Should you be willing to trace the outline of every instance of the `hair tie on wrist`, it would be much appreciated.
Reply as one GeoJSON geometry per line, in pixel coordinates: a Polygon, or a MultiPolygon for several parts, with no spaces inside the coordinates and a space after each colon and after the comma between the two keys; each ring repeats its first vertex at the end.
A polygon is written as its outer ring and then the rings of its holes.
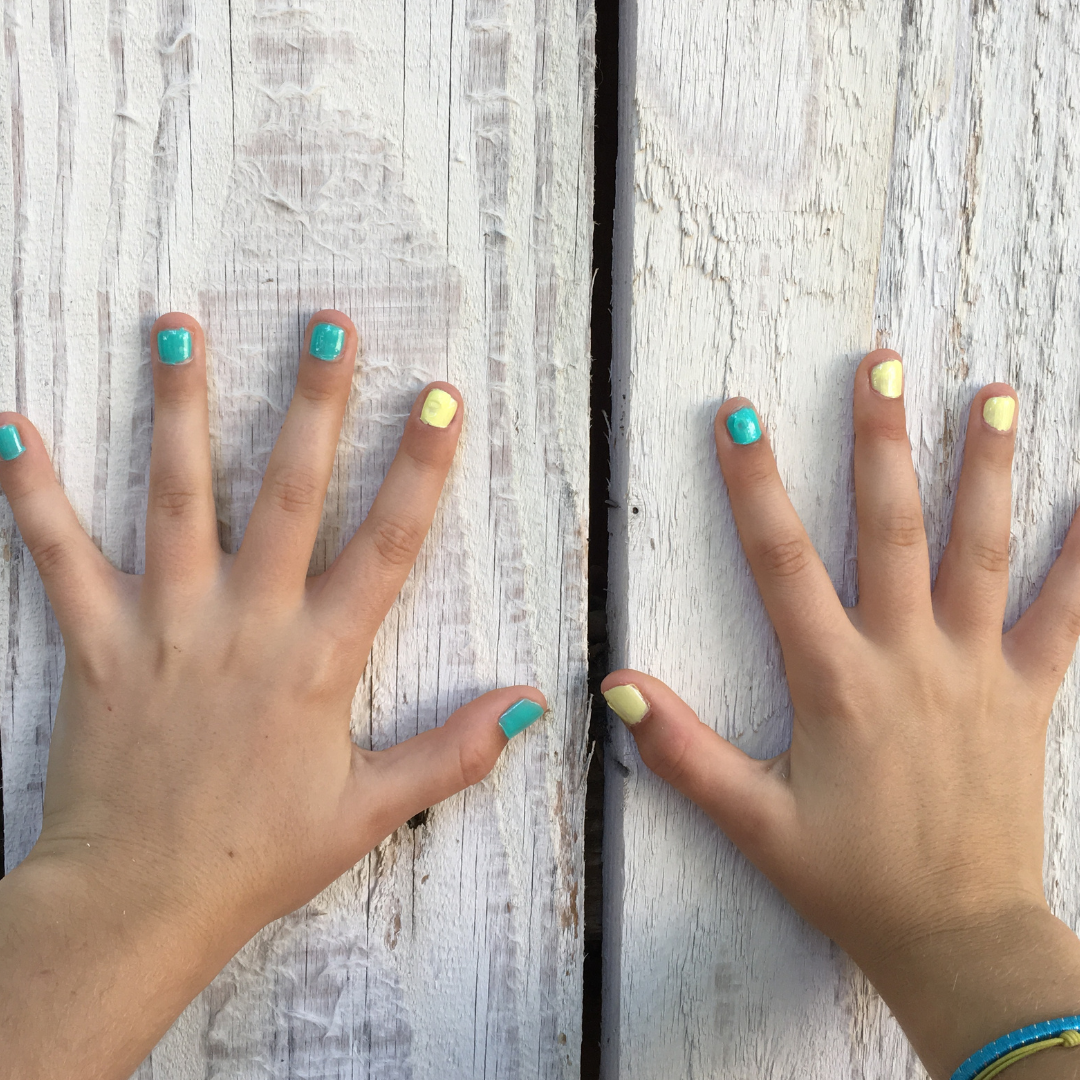
{"type": "Polygon", "coordinates": [[[1055,1020],[1038,1023],[1014,1031],[992,1042],[966,1060],[953,1074],[951,1080],[993,1080],[1012,1065],[1036,1053],[1057,1047],[1070,1048],[1080,1047],[1080,1014],[1055,1020]]]}

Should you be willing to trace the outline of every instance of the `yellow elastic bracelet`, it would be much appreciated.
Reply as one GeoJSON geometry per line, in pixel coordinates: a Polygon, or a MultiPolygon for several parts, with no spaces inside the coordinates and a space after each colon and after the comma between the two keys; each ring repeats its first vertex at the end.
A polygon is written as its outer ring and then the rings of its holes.
{"type": "Polygon", "coordinates": [[[1010,1066],[1038,1052],[1060,1046],[1067,1048],[1074,1048],[1080,1045],[1080,1030],[1064,1030],[1057,1036],[1026,1045],[1011,1051],[978,1073],[973,1080],[993,1080],[1010,1066]]]}

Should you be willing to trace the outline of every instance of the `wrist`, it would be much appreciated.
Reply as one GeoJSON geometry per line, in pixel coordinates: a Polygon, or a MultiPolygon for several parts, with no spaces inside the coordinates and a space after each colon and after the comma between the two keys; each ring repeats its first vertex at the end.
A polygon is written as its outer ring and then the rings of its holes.
{"type": "Polygon", "coordinates": [[[46,848],[35,850],[0,883],[0,1039],[8,1065],[17,1076],[78,1075],[104,1079],[129,1076],[184,1008],[203,989],[229,957],[232,945],[205,933],[194,919],[176,920],[171,909],[155,903],[144,884],[132,875],[102,874],[103,866],[46,848]],[[83,1072],[87,1062],[109,1062],[105,1072],[83,1072]],[[123,1018],[103,1028],[95,1019],[102,1016],[123,1018]]]}
{"type": "Polygon", "coordinates": [[[15,870],[42,883],[51,882],[56,895],[80,896],[80,910],[93,910],[97,919],[106,919],[121,934],[162,944],[177,942],[194,966],[212,968],[214,973],[268,921],[250,915],[232,900],[235,891],[223,883],[199,880],[200,875],[186,871],[181,860],[137,842],[118,841],[98,834],[68,836],[51,833],[47,827],[24,861],[15,870]]]}
{"type": "MultiPolygon", "coordinates": [[[[989,913],[958,924],[927,929],[870,959],[859,962],[902,1026],[932,1077],[947,1079],[963,1060],[994,1039],[1029,1024],[1080,1013],[1080,939],[1039,900],[1017,900],[989,913]]],[[[1023,1080],[1024,1070],[1016,1066],[1017,1080],[1023,1080]]]]}

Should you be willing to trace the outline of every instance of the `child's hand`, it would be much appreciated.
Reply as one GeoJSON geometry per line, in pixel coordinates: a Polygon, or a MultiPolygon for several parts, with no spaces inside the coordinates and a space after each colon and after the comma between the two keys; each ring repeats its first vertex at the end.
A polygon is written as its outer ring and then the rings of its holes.
{"type": "Polygon", "coordinates": [[[144,577],[114,571],[83,531],[55,478],[40,436],[24,418],[7,413],[0,423],[16,425],[26,451],[0,464],[0,481],[45,585],[65,641],[66,667],[50,755],[42,834],[32,854],[0,887],[0,1046],[18,1076],[127,1076],[189,999],[257,929],[306,902],[415,813],[485,777],[507,742],[499,717],[522,698],[531,699],[505,723],[510,733],[541,714],[543,697],[526,686],[494,691],[457,711],[438,728],[378,754],[361,750],[350,739],[350,708],[374,635],[412,567],[434,514],[461,430],[460,395],[445,383],[425,389],[412,408],[397,456],[366,520],[327,572],[311,579],[307,573],[353,377],[358,335],[341,312],[323,311],[309,325],[295,394],[237,555],[221,552],[212,490],[204,345],[199,326],[186,315],[165,315],[152,329],[155,406],[144,577]],[[33,938],[36,914],[43,913],[42,937],[33,938]]]}
{"type": "MultiPolygon", "coordinates": [[[[747,401],[729,400],[716,418],[716,444],[742,543],[783,649],[794,707],[791,750],[769,763],[752,760],[712,731],[667,686],[639,672],[616,671],[602,683],[611,706],[629,723],[644,762],[703,808],[806,918],[847,950],[879,988],[934,1076],[944,1076],[987,1041],[1027,1023],[1080,1013],[1080,941],[1048,912],[1043,889],[1043,777],[1046,727],[1050,709],[1080,632],[1080,529],[1073,528],[1039,598],[1012,630],[1001,636],[1007,597],[1015,396],[1001,383],[984,388],[974,399],[950,540],[933,591],[919,495],[907,435],[895,353],[869,355],[857,370],[854,399],[859,604],[846,612],[785,494],[766,437],[753,441],[757,425],[747,401]]],[[[1008,1076],[1069,1076],[1046,1053],[1008,1076]]]]}

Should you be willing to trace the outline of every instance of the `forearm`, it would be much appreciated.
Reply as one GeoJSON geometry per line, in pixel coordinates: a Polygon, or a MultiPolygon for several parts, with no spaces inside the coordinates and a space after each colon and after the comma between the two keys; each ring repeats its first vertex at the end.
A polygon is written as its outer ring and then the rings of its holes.
{"type": "MultiPolygon", "coordinates": [[[[965,1058],[998,1037],[1030,1024],[1080,1014],[1080,937],[1043,909],[1013,911],[986,925],[939,933],[863,966],[913,1043],[934,1080],[946,1080],[965,1058]]],[[[1080,1050],[1050,1050],[1010,1067],[1002,1080],[1080,1080],[1080,1050]]]]}
{"type": "Polygon", "coordinates": [[[31,857],[0,882],[0,1037],[6,1074],[28,1080],[70,1076],[88,1080],[122,1080],[130,1075],[173,1021],[227,959],[231,944],[209,942],[186,927],[172,926],[158,912],[148,911],[138,895],[118,881],[106,889],[91,876],[54,859],[31,857]]]}

